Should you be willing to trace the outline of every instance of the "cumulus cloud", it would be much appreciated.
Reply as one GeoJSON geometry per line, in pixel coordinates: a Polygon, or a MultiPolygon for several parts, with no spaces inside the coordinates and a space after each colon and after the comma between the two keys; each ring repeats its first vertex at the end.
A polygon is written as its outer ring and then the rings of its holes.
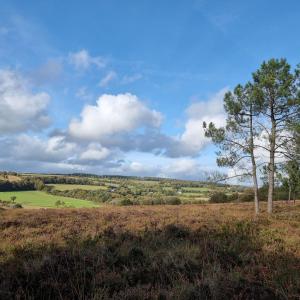
{"type": "Polygon", "coordinates": [[[69,126],[69,131],[70,135],[76,138],[94,141],[98,141],[107,136],[122,133],[130,132],[138,128],[147,127],[157,127],[161,124],[162,116],[159,112],[150,109],[138,99],[138,97],[129,93],[124,94],[112,95],[105,94],[100,97],[95,105],[86,105],[81,113],[81,118],[72,120],[69,126]]]}
{"type": "Polygon", "coordinates": [[[81,160],[86,161],[102,161],[102,160],[107,158],[110,154],[110,150],[104,147],[103,147],[99,144],[95,143],[91,143],[85,151],[81,153],[80,158],[81,160]]]}
{"type": "Polygon", "coordinates": [[[69,63],[73,65],[76,69],[81,70],[85,70],[92,66],[93,65],[99,68],[103,68],[107,65],[105,61],[102,57],[98,56],[92,57],[86,49],[83,49],[77,52],[71,52],[68,57],[69,63]]]}
{"type": "Polygon", "coordinates": [[[39,130],[49,125],[49,118],[47,114],[47,107],[51,97],[46,92],[35,93],[30,90],[29,84],[19,73],[12,70],[0,70],[0,133],[4,134],[9,133],[23,132],[29,130],[39,130]]]}
{"type": "Polygon", "coordinates": [[[83,166],[92,163],[96,165],[102,163],[108,159],[113,151],[109,150],[98,143],[77,143],[70,141],[68,141],[66,137],[62,135],[58,135],[42,138],[37,136],[33,136],[25,134],[20,134],[20,135],[2,138],[1,143],[3,146],[0,150],[0,157],[8,159],[13,159],[17,161],[56,163],[59,164],[61,163],[73,165],[81,165],[83,166]]]}
{"type": "Polygon", "coordinates": [[[223,106],[223,99],[226,92],[228,88],[224,88],[210,98],[206,101],[202,101],[196,102],[190,105],[186,111],[187,116],[187,120],[185,124],[185,131],[179,136],[172,139],[174,140],[168,142],[169,146],[168,146],[166,151],[166,155],[173,157],[184,156],[196,156],[202,148],[208,144],[210,140],[205,137],[203,127],[203,121],[210,122],[214,122],[218,126],[224,126],[226,119],[226,117],[223,106]]]}
{"type": "MultiPolygon", "coordinates": [[[[114,95],[103,94],[94,105],[85,105],[79,118],[71,120],[67,130],[57,130],[49,137],[41,137],[25,134],[6,136],[0,136],[1,144],[0,154],[2,167],[13,165],[14,160],[20,170],[27,170],[36,171],[35,166],[39,165],[40,171],[62,172],[79,171],[91,173],[139,175],[144,176],[156,176],[187,179],[198,179],[203,177],[203,168],[195,158],[209,141],[204,136],[202,125],[203,121],[214,121],[219,127],[225,123],[225,115],[223,109],[223,96],[227,89],[223,89],[206,101],[197,101],[190,105],[186,111],[187,118],[183,132],[175,137],[161,132],[160,127],[162,120],[161,113],[148,107],[136,96],[130,93],[114,95]],[[132,156],[132,160],[128,159],[133,150],[138,152],[138,156],[132,156]],[[143,160],[144,156],[150,159],[143,160]]],[[[46,116],[46,109],[49,98],[47,94],[31,92],[27,83],[15,72],[10,71],[4,75],[0,73],[0,133],[4,131],[2,126],[11,122],[15,127],[17,123],[11,121],[15,119],[22,120],[22,128],[33,129],[42,125],[39,116],[46,116]],[[20,107],[18,99],[25,99],[26,107],[20,107]],[[13,102],[17,105],[7,105],[13,102]],[[6,116],[6,122],[1,123],[6,116]],[[1,112],[6,112],[2,117],[1,112]],[[19,110],[23,111],[18,115],[19,110]],[[31,122],[27,121],[28,117],[31,122]],[[8,119],[12,115],[12,119],[8,119]]],[[[9,132],[19,133],[23,131],[12,128],[9,132]]],[[[88,92],[83,88],[81,96],[88,92]]]]}
{"type": "Polygon", "coordinates": [[[31,136],[22,134],[24,135],[17,136],[15,139],[9,141],[12,145],[10,151],[14,158],[21,160],[41,161],[48,162],[59,162],[64,161],[69,159],[77,149],[76,143],[71,143],[66,141],[64,136],[54,136],[47,139],[42,139],[36,136],[31,136]]]}
{"type": "Polygon", "coordinates": [[[111,82],[117,78],[117,75],[115,71],[109,71],[101,80],[99,84],[100,87],[107,87],[111,82]]]}

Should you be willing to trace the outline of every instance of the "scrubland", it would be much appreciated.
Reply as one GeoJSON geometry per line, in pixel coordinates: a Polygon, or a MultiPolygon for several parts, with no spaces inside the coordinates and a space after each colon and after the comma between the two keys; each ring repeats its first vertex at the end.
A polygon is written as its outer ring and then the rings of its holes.
{"type": "Polygon", "coordinates": [[[267,216],[263,202],[262,213],[258,218],[253,217],[253,203],[162,206],[133,206],[127,207],[111,206],[89,209],[46,209],[34,210],[24,209],[16,210],[8,209],[0,211],[0,299],[7,299],[252,299],[299,299],[300,291],[300,202],[290,206],[284,202],[276,202],[273,217],[267,216]]]}

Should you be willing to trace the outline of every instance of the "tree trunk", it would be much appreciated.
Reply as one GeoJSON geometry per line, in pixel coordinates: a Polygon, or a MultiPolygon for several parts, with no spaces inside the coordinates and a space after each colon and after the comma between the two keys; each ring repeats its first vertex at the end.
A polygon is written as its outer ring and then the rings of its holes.
{"type": "Polygon", "coordinates": [[[258,186],[256,170],[256,165],[254,162],[253,169],[253,181],[254,197],[255,209],[255,213],[256,215],[259,214],[259,205],[258,190],[258,186]]]}
{"type": "Polygon", "coordinates": [[[276,122],[274,114],[274,110],[273,106],[275,102],[271,99],[270,103],[271,121],[272,128],[271,129],[271,135],[269,139],[270,145],[270,152],[269,171],[268,182],[269,186],[268,193],[268,213],[272,213],[273,208],[273,204],[274,184],[275,162],[275,153],[276,133],[276,122]]]}
{"type": "Polygon", "coordinates": [[[288,202],[290,205],[291,195],[291,188],[290,181],[288,184],[289,188],[288,198],[288,202]]]}
{"type": "Polygon", "coordinates": [[[253,124],[252,106],[251,104],[250,113],[250,151],[252,167],[253,188],[254,192],[255,215],[259,214],[259,205],[258,190],[257,171],[256,163],[254,153],[254,143],[253,124]]]}
{"type": "MultiPolygon", "coordinates": [[[[273,201],[274,187],[274,183],[275,163],[274,150],[271,149],[270,152],[269,172],[268,182],[269,186],[268,191],[268,213],[272,213],[273,207],[273,201]]],[[[271,148],[273,148],[272,145],[271,148]]]]}

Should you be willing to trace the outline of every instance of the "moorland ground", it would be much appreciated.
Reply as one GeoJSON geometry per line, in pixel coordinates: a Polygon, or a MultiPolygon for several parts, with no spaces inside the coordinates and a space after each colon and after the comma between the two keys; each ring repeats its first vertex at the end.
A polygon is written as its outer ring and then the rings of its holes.
{"type": "Polygon", "coordinates": [[[265,213],[265,203],[262,204],[263,213],[257,218],[253,218],[253,203],[162,206],[134,206],[126,207],[112,206],[90,209],[46,209],[36,210],[22,209],[18,210],[6,209],[0,211],[0,299],[200,299],[299,299],[300,291],[300,202],[290,206],[283,202],[275,202],[275,214],[271,217],[265,213]]]}

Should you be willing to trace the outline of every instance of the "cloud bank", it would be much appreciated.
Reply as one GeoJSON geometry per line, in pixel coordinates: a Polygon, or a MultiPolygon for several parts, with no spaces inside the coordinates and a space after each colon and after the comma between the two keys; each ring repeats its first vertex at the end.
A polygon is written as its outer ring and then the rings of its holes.
{"type": "MultiPolygon", "coordinates": [[[[137,96],[131,93],[109,94],[102,94],[94,104],[84,105],[78,117],[72,119],[67,127],[53,130],[51,135],[47,135],[44,130],[49,128],[50,120],[48,111],[52,100],[48,93],[36,90],[26,78],[16,70],[2,69],[0,73],[0,141],[2,146],[0,150],[0,164],[2,169],[49,172],[90,172],[104,174],[119,174],[181,178],[194,178],[201,177],[202,167],[196,159],[202,149],[210,142],[204,136],[202,125],[203,121],[213,121],[219,126],[224,124],[225,118],[222,102],[226,88],[220,91],[207,100],[194,102],[187,108],[185,114],[186,118],[182,133],[176,136],[170,136],[162,131],[163,114],[148,106],[137,96]],[[137,153],[143,157],[151,157],[148,161],[128,157],[128,153],[137,153]],[[160,161],[155,165],[153,161],[160,161]]],[[[99,67],[97,59],[92,57],[87,53],[82,51],[71,56],[75,67],[85,69],[94,64],[99,67]]],[[[46,71],[55,74],[59,73],[60,67],[51,62],[38,71],[46,71]]],[[[87,92],[84,86],[78,93],[77,97],[84,98],[87,92]]]]}

